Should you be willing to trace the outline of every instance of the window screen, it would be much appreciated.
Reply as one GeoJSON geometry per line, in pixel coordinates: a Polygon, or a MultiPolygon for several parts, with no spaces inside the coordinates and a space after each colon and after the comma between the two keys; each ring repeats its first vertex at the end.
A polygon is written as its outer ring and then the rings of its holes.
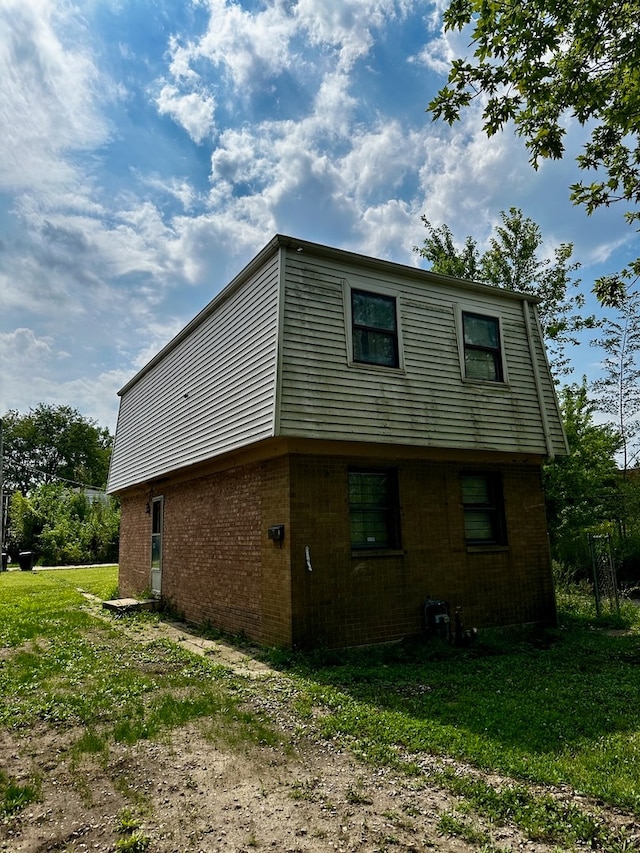
{"type": "Polygon", "coordinates": [[[470,474],[462,476],[461,481],[462,501],[463,505],[465,538],[467,544],[505,544],[506,540],[505,534],[504,511],[501,479],[496,475],[490,474],[470,474]]]}
{"type": "Polygon", "coordinates": [[[396,548],[400,545],[399,528],[399,513],[397,475],[395,471],[377,471],[373,472],[351,471],[349,475],[349,500],[351,535],[351,545],[355,548],[396,548]]]}

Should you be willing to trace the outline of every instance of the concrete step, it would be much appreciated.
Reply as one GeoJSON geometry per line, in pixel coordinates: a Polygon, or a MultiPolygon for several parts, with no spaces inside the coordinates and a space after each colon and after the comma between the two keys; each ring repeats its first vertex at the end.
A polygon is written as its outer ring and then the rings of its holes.
{"type": "Polygon", "coordinates": [[[106,601],[103,601],[103,608],[114,611],[119,614],[145,610],[153,612],[159,610],[160,601],[157,599],[145,599],[141,600],[133,598],[124,598],[106,601]]]}

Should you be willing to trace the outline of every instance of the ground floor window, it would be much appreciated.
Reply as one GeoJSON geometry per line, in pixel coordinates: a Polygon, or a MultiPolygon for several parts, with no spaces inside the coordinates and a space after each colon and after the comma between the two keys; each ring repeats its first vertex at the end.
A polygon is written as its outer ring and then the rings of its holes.
{"type": "Polygon", "coordinates": [[[501,478],[498,474],[475,473],[461,475],[461,485],[464,520],[465,540],[468,545],[479,545],[506,544],[506,529],[504,515],[504,504],[501,478]]]}
{"type": "Polygon", "coordinates": [[[398,484],[396,471],[390,469],[373,471],[349,470],[349,502],[351,541],[351,546],[358,549],[375,548],[400,548],[398,484]]]}

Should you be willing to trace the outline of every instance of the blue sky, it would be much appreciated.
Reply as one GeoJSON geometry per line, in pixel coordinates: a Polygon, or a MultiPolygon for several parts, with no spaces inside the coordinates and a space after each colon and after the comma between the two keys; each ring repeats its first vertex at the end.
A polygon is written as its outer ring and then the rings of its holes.
{"type": "MultiPolygon", "coordinates": [[[[568,185],[577,179],[573,158],[584,140],[582,129],[568,122],[568,157],[532,171],[523,142],[508,132],[486,140],[475,106],[454,128],[432,123],[424,108],[446,78],[447,60],[468,50],[464,34],[443,34],[440,5],[409,0],[285,0],[258,2],[215,0],[0,0],[0,347],[0,413],[13,409],[24,412],[41,402],[70,405],[114,431],[120,387],[236,274],[278,232],[412,265],[420,264],[412,248],[424,240],[423,214],[436,226],[446,221],[460,242],[471,233],[483,247],[501,211],[516,206],[540,225],[549,254],[560,242],[573,242],[585,292],[598,275],[618,269],[640,253],[637,236],[615,207],[590,218],[568,201],[568,185]]],[[[598,375],[598,351],[584,345],[573,352],[576,378],[598,375]]]]}

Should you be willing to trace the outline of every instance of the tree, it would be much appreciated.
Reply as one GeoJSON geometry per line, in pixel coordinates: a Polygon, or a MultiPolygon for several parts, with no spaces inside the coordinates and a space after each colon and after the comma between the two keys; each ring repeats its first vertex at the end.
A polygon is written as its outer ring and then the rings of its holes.
{"type": "Polygon", "coordinates": [[[600,531],[609,523],[617,526],[620,512],[618,484],[619,480],[615,456],[620,446],[620,437],[611,425],[597,425],[594,421],[596,404],[589,399],[586,378],[581,383],[564,387],[559,395],[569,450],[568,456],[558,457],[545,467],[544,475],[547,516],[554,557],[571,563],[579,560],[581,545],[586,540],[586,533],[600,531]]]}
{"type": "Polygon", "coordinates": [[[17,491],[13,494],[10,504],[10,537],[7,544],[14,557],[20,549],[32,550],[44,564],[59,565],[117,561],[120,514],[118,501],[105,495],[93,500],[83,490],[69,488],[61,483],[45,483],[35,487],[27,497],[17,491]]]}
{"type": "Polygon", "coordinates": [[[12,410],[3,416],[4,450],[4,471],[5,491],[19,491],[25,495],[42,483],[64,480],[74,483],[102,488],[106,485],[110,457],[113,440],[108,430],[100,427],[93,421],[82,416],[77,410],[67,406],[54,406],[41,404],[24,415],[12,410]]]}
{"type": "Polygon", "coordinates": [[[617,317],[607,319],[602,323],[604,337],[592,343],[604,349],[606,355],[602,364],[603,375],[593,382],[593,391],[597,398],[599,409],[612,416],[621,441],[622,467],[624,474],[637,463],[640,452],[638,441],[640,434],[640,366],[637,361],[640,350],[640,296],[631,294],[619,308],[617,317]]]}
{"type": "Polygon", "coordinates": [[[456,247],[453,234],[446,223],[436,228],[431,223],[424,215],[422,220],[428,232],[428,236],[424,240],[423,246],[413,248],[417,253],[430,262],[432,271],[437,273],[475,281],[481,281],[482,277],[480,256],[476,241],[472,236],[467,237],[461,251],[456,247]]]}
{"type": "MultiPolygon", "coordinates": [[[[635,208],[640,200],[640,39],[638,35],[640,0],[577,0],[565,3],[548,0],[508,0],[490,3],[485,0],[452,0],[444,14],[445,30],[461,30],[471,24],[474,59],[456,58],[452,64],[447,83],[427,106],[434,119],[443,119],[452,125],[475,98],[483,98],[484,131],[491,137],[512,121],[517,134],[525,139],[534,169],[542,158],[561,159],[563,155],[568,115],[590,129],[590,137],[577,159],[578,169],[595,172],[595,180],[575,183],[570,187],[572,201],[585,207],[587,214],[621,200],[635,208]]],[[[625,282],[640,275],[640,258],[618,274],[601,279],[594,288],[601,301],[618,305],[628,289],[625,282]]],[[[640,211],[631,208],[624,216],[631,223],[640,220],[640,211]]]]}
{"type": "Polygon", "coordinates": [[[571,261],[572,244],[562,244],[554,250],[554,260],[541,256],[542,236],[539,227],[518,209],[510,208],[509,213],[500,212],[502,223],[496,227],[486,252],[480,254],[476,240],[468,235],[461,250],[456,248],[451,230],[446,224],[436,228],[423,216],[423,221],[428,232],[422,247],[415,247],[415,251],[430,262],[434,272],[470,279],[530,294],[541,299],[538,311],[542,329],[551,357],[551,362],[556,375],[569,372],[568,361],[564,354],[565,345],[577,343],[576,335],[581,329],[594,327],[594,317],[581,317],[584,300],[583,295],[575,291],[579,280],[573,280],[571,274],[579,268],[579,263],[571,261]]]}

